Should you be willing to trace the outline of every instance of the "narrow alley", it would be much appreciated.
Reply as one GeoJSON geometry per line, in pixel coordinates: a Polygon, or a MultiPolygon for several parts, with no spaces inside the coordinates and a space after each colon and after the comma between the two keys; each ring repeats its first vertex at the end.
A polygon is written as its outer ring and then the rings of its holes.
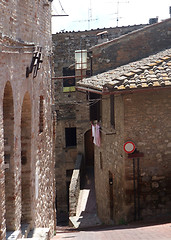
{"type": "Polygon", "coordinates": [[[88,167],[86,170],[85,178],[84,180],[82,189],[80,191],[77,208],[76,216],[72,217],[70,217],[70,221],[72,225],[76,228],[83,228],[87,227],[100,225],[101,223],[98,217],[97,216],[96,201],[95,192],[94,175],[94,171],[93,167],[88,167]]]}
{"type": "Polygon", "coordinates": [[[145,222],[141,221],[134,222],[126,225],[114,226],[107,226],[102,224],[97,216],[96,199],[95,195],[94,178],[94,171],[93,167],[87,167],[85,175],[85,179],[83,182],[79,197],[77,208],[76,216],[70,218],[70,225],[74,225],[71,227],[68,226],[62,227],[57,226],[56,234],[51,240],[73,239],[86,240],[93,240],[97,239],[99,240],[103,239],[122,240],[139,240],[137,239],[146,240],[152,240],[150,239],[159,240],[171,240],[171,224],[168,218],[163,219],[159,218],[152,222],[150,220],[145,222]]]}
{"type": "Polygon", "coordinates": [[[93,240],[97,239],[100,240],[104,239],[108,240],[112,239],[113,240],[139,240],[137,239],[146,240],[170,240],[171,238],[171,223],[167,223],[163,224],[154,225],[140,224],[131,224],[126,226],[112,227],[101,228],[95,227],[97,228],[91,228],[80,231],[70,231],[63,233],[59,233],[54,237],[51,239],[54,240],[71,239],[78,240],[76,239],[83,240],[93,240]]]}

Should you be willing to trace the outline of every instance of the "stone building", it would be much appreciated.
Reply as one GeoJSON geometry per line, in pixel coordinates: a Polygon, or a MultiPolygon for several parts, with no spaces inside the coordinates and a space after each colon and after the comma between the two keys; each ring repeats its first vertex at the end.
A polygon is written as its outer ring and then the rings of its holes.
{"type": "MultiPolygon", "coordinates": [[[[91,48],[93,61],[93,72],[102,73],[82,80],[77,83],[77,90],[86,93],[87,95],[96,94],[100,100],[98,113],[94,118],[94,126],[100,125],[100,146],[95,146],[94,152],[95,170],[95,184],[98,214],[103,223],[108,223],[121,224],[132,220],[171,216],[171,180],[170,176],[171,170],[171,126],[170,122],[171,94],[171,40],[170,36],[171,24],[171,18],[166,21],[149,26],[120,38],[91,48]],[[135,148],[134,152],[129,154],[124,151],[124,147],[127,142],[133,142],[135,148]]],[[[94,110],[90,108],[90,114],[94,110]]]]}
{"type": "Polygon", "coordinates": [[[93,46],[88,50],[91,52],[92,60],[93,75],[109,70],[128,63],[133,62],[142,58],[149,56],[149,55],[169,47],[171,40],[171,19],[167,19],[167,20],[154,24],[147,26],[143,28],[124,35],[120,37],[104,43],[96,45],[97,46],[93,46]]]}
{"type": "Polygon", "coordinates": [[[90,160],[94,157],[93,151],[93,147],[91,147],[91,136],[89,111],[89,107],[85,98],[81,93],[75,91],[75,86],[77,81],[84,76],[89,76],[93,74],[90,62],[91,58],[91,54],[88,53],[88,60],[87,69],[82,71],[75,69],[75,50],[85,50],[103,42],[109,41],[120,36],[144,27],[146,25],[133,25],[135,26],[119,27],[115,28],[99,29],[81,32],[69,32],[57,33],[52,36],[53,41],[54,63],[55,76],[54,80],[55,92],[55,104],[54,108],[57,114],[56,137],[56,165],[55,169],[56,173],[57,207],[57,215],[58,223],[68,220],[69,202],[69,187],[72,174],[78,154],[82,154],[84,160],[87,159],[87,164],[91,166],[94,162],[90,160]],[[78,77],[71,77],[76,75],[78,77]]]}
{"type": "Polygon", "coordinates": [[[53,146],[53,120],[51,107],[52,103],[51,78],[51,56],[52,50],[51,27],[51,1],[46,0],[40,1],[36,0],[25,1],[21,0],[13,1],[6,1],[2,0],[0,3],[1,14],[0,27],[0,82],[1,86],[0,91],[0,188],[0,239],[4,240],[12,233],[13,240],[21,236],[21,230],[23,225],[27,225],[27,229],[40,228],[50,228],[49,237],[54,234],[55,219],[54,212],[54,169],[53,146]]]}

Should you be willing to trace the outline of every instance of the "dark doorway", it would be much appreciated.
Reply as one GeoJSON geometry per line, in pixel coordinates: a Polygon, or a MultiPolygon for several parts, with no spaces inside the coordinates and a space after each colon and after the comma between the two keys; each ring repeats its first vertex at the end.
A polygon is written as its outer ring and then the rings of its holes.
{"type": "Polygon", "coordinates": [[[92,135],[91,129],[89,130],[85,133],[84,141],[85,139],[85,156],[86,166],[89,166],[94,167],[94,147],[92,135]]]}

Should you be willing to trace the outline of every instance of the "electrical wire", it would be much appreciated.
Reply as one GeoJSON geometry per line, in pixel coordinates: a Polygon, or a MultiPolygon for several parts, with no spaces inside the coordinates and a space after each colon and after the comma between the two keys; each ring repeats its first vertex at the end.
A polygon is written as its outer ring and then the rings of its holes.
{"type": "Polygon", "coordinates": [[[58,0],[62,10],[64,13],[65,15],[66,13],[62,5],[60,0],[58,0]]]}
{"type": "Polygon", "coordinates": [[[65,11],[62,5],[60,0],[58,0],[59,4],[63,14],[62,15],[60,14],[59,13],[53,3],[52,7],[54,10],[56,14],[51,16],[58,16],[59,15],[60,16],[65,15],[63,16],[68,16],[68,15],[65,11]]]}
{"type": "MultiPolygon", "coordinates": [[[[87,102],[82,101],[76,102],[78,101],[67,102],[67,104],[76,105],[81,106],[82,104],[86,104],[88,108],[89,107],[90,107],[94,105],[103,99],[91,99],[91,101],[87,101],[87,102]]],[[[61,104],[60,102],[59,105],[61,104]]]]}

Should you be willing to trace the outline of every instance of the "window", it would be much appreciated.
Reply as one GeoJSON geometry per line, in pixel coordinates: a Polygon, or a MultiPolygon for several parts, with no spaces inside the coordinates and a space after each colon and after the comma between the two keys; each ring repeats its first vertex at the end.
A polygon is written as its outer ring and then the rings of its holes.
{"type": "Polygon", "coordinates": [[[43,103],[44,99],[43,96],[40,96],[39,109],[39,133],[42,133],[43,132],[44,124],[44,110],[43,107],[44,109],[43,103]]]}
{"type": "Polygon", "coordinates": [[[90,111],[90,121],[94,121],[95,120],[100,121],[101,119],[101,96],[99,94],[93,93],[89,93],[89,97],[90,111]]]}
{"type": "MultiPolygon", "coordinates": [[[[75,77],[67,77],[69,78],[64,78],[63,81],[63,92],[71,92],[75,91],[75,77]]],[[[75,76],[75,69],[65,68],[63,68],[63,76],[75,76]]]]}
{"type": "Polygon", "coordinates": [[[76,146],[77,145],[76,136],[76,128],[65,128],[65,137],[66,147],[76,146]]]}
{"type": "Polygon", "coordinates": [[[114,103],[114,95],[110,95],[110,122],[112,127],[115,128],[115,118],[114,103]]]}

